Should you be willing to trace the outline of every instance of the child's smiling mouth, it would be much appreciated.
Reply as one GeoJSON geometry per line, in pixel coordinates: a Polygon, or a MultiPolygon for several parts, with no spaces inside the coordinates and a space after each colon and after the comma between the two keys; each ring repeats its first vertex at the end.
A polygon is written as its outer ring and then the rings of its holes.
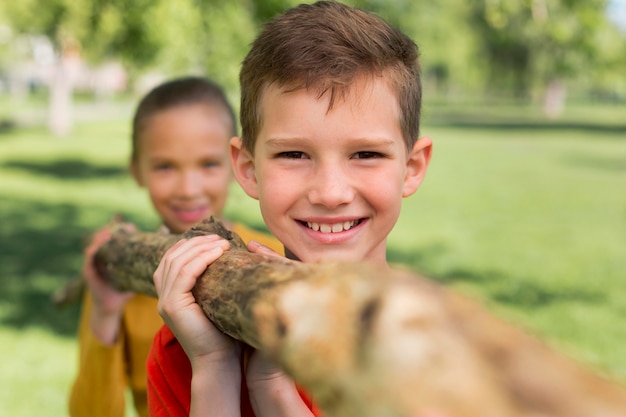
{"type": "Polygon", "coordinates": [[[185,222],[195,222],[201,220],[206,214],[208,210],[206,206],[201,207],[180,209],[182,208],[175,209],[173,210],[178,219],[185,222]]]}
{"type": "Polygon", "coordinates": [[[301,222],[305,225],[310,229],[316,231],[323,233],[339,233],[345,231],[347,231],[361,223],[361,219],[356,220],[334,223],[329,223],[307,222],[301,222]]]}

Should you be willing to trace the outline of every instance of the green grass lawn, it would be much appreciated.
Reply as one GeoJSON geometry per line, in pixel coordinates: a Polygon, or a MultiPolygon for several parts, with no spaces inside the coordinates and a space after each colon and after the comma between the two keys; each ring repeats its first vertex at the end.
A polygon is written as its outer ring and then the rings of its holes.
{"type": "MultiPolygon", "coordinates": [[[[423,133],[432,137],[435,145],[431,168],[421,189],[406,201],[398,226],[389,238],[389,259],[401,263],[479,299],[497,314],[528,329],[565,352],[615,378],[626,383],[626,328],[621,320],[626,314],[626,301],[622,294],[626,283],[626,109],[617,107],[580,106],[571,108],[562,120],[548,123],[528,109],[499,107],[470,109],[426,105],[423,133]]],[[[3,358],[0,376],[0,416],[65,416],[67,393],[77,365],[76,327],[79,306],[57,309],[49,302],[50,293],[80,272],[82,246],[89,233],[119,212],[148,231],[158,225],[145,194],[132,183],[124,167],[129,153],[129,113],[119,112],[113,118],[93,118],[79,123],[70,138],[51,138],[42,126],[0,133],[0,354],[3,358]]],[[[234,186],[227,210],[231,217],[263,228],[256,204],[234,186]]]]}

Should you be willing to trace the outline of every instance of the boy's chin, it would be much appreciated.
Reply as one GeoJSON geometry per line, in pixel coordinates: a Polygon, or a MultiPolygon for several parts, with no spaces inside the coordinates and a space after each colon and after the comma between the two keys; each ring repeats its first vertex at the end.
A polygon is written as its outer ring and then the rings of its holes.
{"type": "Polygon", "coordinates": [[[290,258],[304,261],[302,262],[312,263],[349,262],[363,262],[368,258],[361,253],[356,253],[353,251],[344,251],[328,248],[328,250],[322,250],[308,256],[298,257],[296,254],[292,255],[296,258],[290,258]]]}

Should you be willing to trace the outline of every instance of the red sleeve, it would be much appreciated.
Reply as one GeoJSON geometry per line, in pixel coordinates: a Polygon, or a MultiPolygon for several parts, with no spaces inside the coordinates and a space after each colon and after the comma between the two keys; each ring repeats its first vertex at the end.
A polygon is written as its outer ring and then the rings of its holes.
{"type": "Polygon", "coordinates": [[[303,391],[300,387],[297,387],[298,392],[303,401],[306,405],[312,412],[315,417],[321,417],[323,416],[321,410],[314,404],[312,400],[307,393],[303,391]]]}
{"type": "Polygon", "coordinates": [[[192,374],[189,359],[169,328],[164,324],[155,336],[146,362],[147,370],[147,391],[149,412],[151,417],[187,417],[190,411],[191,381],[192,374]]]}

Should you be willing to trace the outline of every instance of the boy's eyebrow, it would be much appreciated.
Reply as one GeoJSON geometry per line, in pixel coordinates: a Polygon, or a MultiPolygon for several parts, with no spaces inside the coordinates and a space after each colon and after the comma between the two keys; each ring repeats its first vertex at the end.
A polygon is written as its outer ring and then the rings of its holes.
{"type": "Polygon", "coordinates": [[[362,147],[369,147],[373,146],[378,147],[393,147],[396,143],[392,138],[377,136],[373,136],[371,137],[362,137],[353,139],[351,145],[362,147]]]}
{"type": "Polygon", "coordinates": [[[277,137],[273,138],[268,138],[265,142],[269,145],[273,146],[290,145],[301,141],[305,141],[307,139],[300,137],[277,137]]]}

